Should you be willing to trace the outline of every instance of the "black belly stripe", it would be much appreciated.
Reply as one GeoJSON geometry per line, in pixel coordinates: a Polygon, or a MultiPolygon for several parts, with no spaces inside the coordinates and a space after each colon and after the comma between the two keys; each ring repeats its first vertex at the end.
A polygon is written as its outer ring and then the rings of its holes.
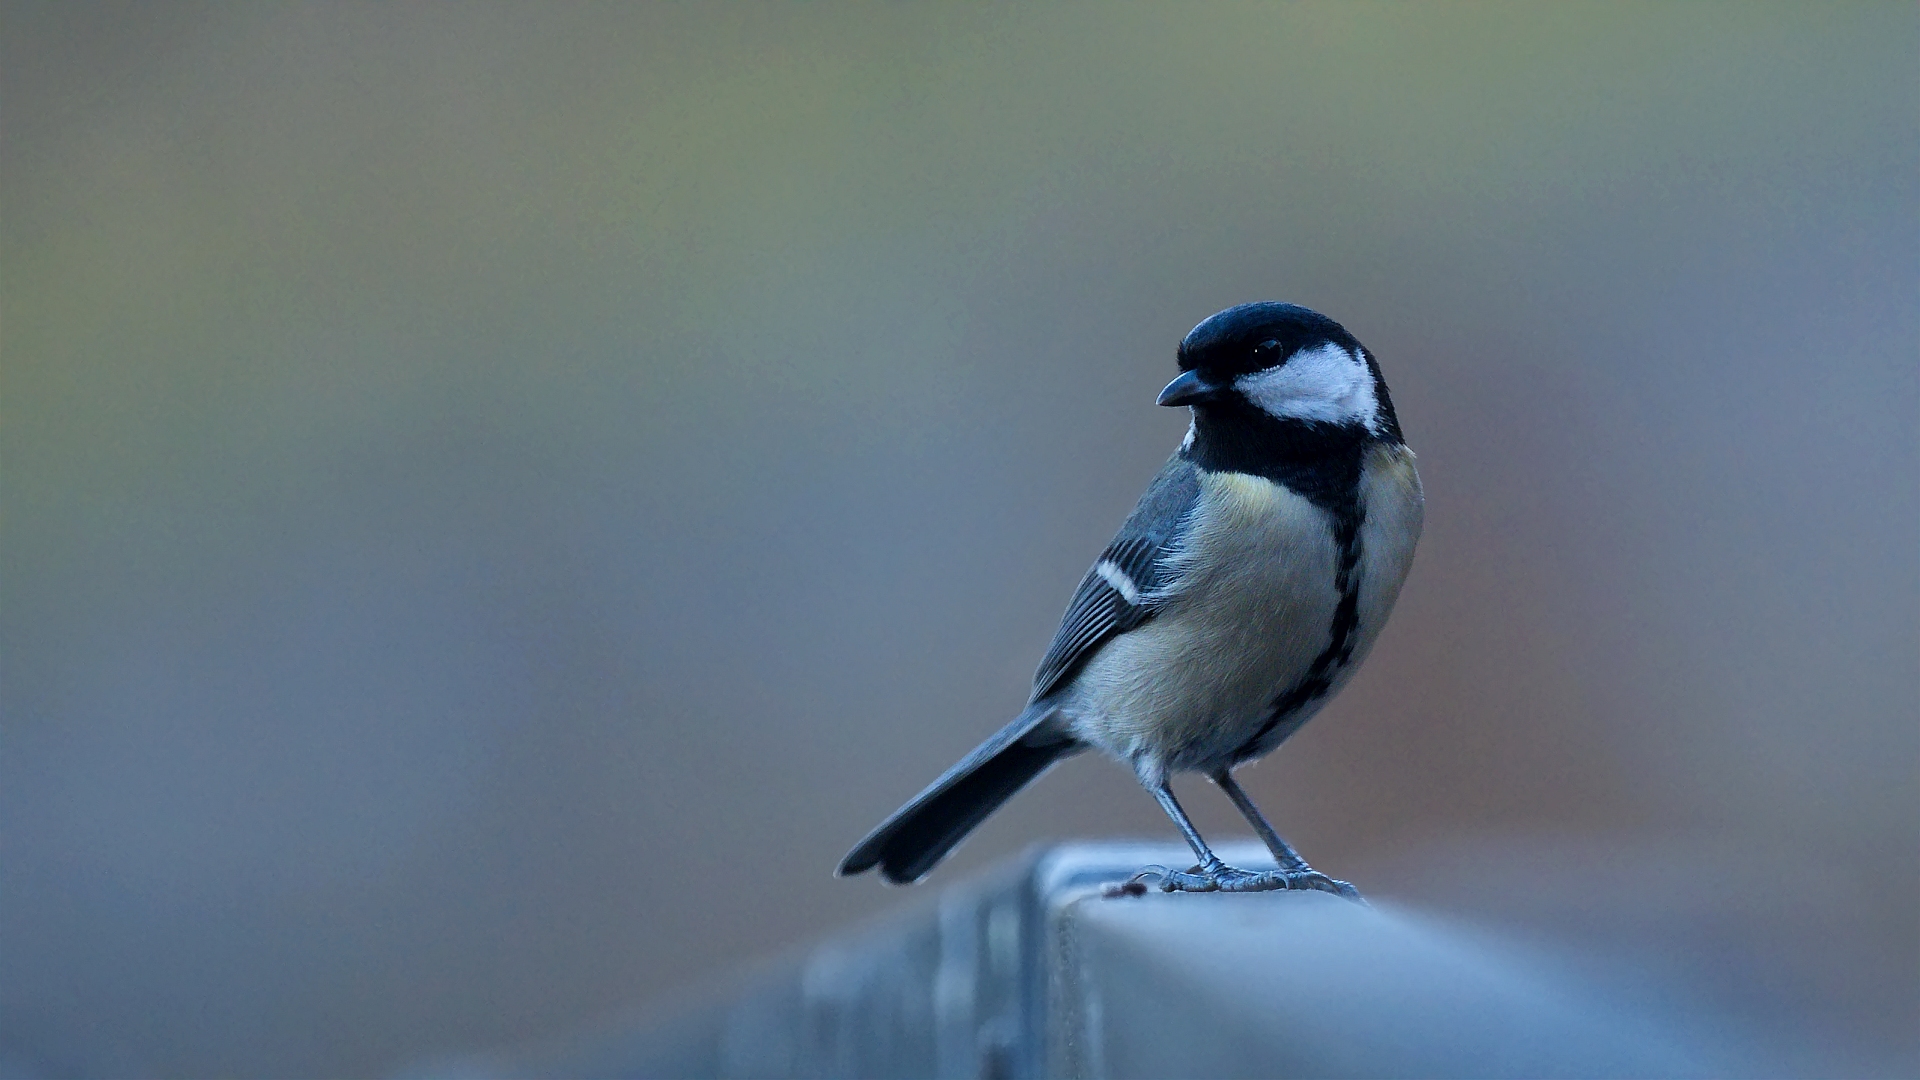
{"type": "Polygon", "coordinates": [[[1339,598],[1330,628],[1329,645],[1316,657],[1303,677],[1273,701],[1268,718],[1258,731],[1235,751],[1233,758],[1236,764],[1256,754],[1261,742],[1276,726],[1303,707],[1326,695],[1336,674],[1350,659],[1355,646],[1354,633],[1358,623],[1359,575],[1357,569],[1362,547],[1359,532],[1363,511],[1355,505],[1349,513],[1334,513],[1335,537],[1341,548],[1335,583],[1339,598]]]}
{"type": "MultiPolygon", "coordinates": [[[[1338,671],[1351,658],[1358,621],[1360,529],[1365,513],[1359,494],[1365,453],[1381,439],[1359,424],[1331,425],[1272,417],[1237,396],[1195,411],[1195,440],[1179,453],[1205,470],[1245,472],[1278,482],[1328,513],[1339,553],[1335,584],[1339,595],[1326,648],[1315,658],[1304,677],[1273,701],[1267,721],[1233,754],[1236,763],[1255,755],[1262,740],[1292,715],[1327,694],[1338,671]]],[[[1396,426],[1388,434],[1397,442],[1396,426]]]]}

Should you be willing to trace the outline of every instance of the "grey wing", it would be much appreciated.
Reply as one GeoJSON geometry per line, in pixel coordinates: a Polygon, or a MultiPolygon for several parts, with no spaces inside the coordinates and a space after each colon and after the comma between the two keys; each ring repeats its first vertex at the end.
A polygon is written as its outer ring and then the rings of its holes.
{"type": "Polygon", "coordinates": [[[1060,686],[1109,638],[1146,622],[1157,611],[1159,590],[1166,582],[1169,561],[1180,526],[1199,497],[1199,469],[1178,454],[1161,470],[1117,533],[1079,585],[1035,677],[1033,700],[1042,698],[1060,686]]]}

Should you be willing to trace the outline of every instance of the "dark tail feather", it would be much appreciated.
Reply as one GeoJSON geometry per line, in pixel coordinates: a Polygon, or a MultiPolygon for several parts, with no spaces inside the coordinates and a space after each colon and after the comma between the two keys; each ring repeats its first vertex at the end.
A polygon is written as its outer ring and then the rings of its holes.
{"type": "Polygon", "coordinates": [[[1053,716],[1051,709],[1029,710],[967,756],[922,793],[883,822],[847,855],[837,871],[840,875],[858,874],[878,866],[886,879],[902,885],[919,879],[999,806],[1058,759],[1082,748],[1078,743],[1059,735],[1048,737],[1042,726],[1053,716]]]}

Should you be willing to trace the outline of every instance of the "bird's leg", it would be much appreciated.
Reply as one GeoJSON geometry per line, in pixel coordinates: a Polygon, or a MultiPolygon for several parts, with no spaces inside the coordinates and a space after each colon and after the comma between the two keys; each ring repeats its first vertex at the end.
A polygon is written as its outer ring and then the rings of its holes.
{"type": "Polygon", "coordinates": [[[1161,775],[1150,776],[1143,771],[1140,777],[1142,784],[1149,789],[1192,848],[1199,862],[1186,872],[1176,872],[1161,866],[1146,867],[1124,883],[1107,887],[1104,894],[1110,898],[1143,895],[1147,890],[1146,881],[1157,879],[1162,891],[1217,891],[1222,875],[1243,873],[1227,866],[1211,851],[1174,796],[1165,777],[1161,775]]]}
{"type": "Polygon", "coordinates": [[[1282,873],[1292,876],[1296,883],[1283,887],[1314,889],[1331,892],[1359,901],[1361,896],[1351,884],[1331,878],[1313,869],[1275,830],[1226,768],[1221,768],[1210,777],[1223,791],[1252,826],[1272,854],[1282,873]]]}
{"type": "Polygon", "coordinates": [[[1182,833],[1199,860],[1195,870],[1210,875],[1229,869],[1208,847],[1174,796],[1167,781],[1163,778],[1152,790],[1158,802],[1182,833]]]}
{"type": "Polygon", "coordinates": [[[1249,892],[1287,890],[1313,890],[1329,892],[1359,901],[1359,893],[1351,886],[1313,870],[1284,844],[1265,822],[1230,777],[1225,780],[1230,793],[1257,824],[1276,850],[1288,853],[1278,871],[1249,871],[1228,866],[1209,848],[1171,791],[1167,778],[1162,773],[1142,771],[1141,780],[1186,839],[1199,862],[1184,873],[1161,867],[1148,867],[1123,884],[1108,888],[1107,895],[1113,897],[1144,894],[1149,880],[1157,880],[1158,889],[1165,892],[1249,892]]]}
{"type": "Polygon", "coordinates": [[[1312,868],[1272,827],[1227,769],[1221,769],[1209,776],[1225,793],[1251,825],[1270,851],[1281,869],[1292,871],[1308,871],[1312,868]]]}
{"type": "MultiPolygon", "coordinates": [[[[1264,891],[1294,888],[1294,879],[1284,872],[1254,872],[1227,866],[1207,846],[1174,796],[1166,779],[1160,776],[1150,783],[1150,788],[1163,809],[1183,834],[1200,862],[1183,873],[1156,867],[1144,870],[1128,883],[1133,891],[1144,892],[1145,879],[1157,878],[1160,890],[1165,892],[1264,891]]],[[[1302,883],[1299,887],[1313,887],[1302,883]]]]}
{"type": "Polygon", "coordinates": [[[1164,776],[1150,776],[1143,771],[1140,777],[1142,784],[1149,789],[1192,848],[1199,862],[1186,873],[1175,872],[1165,867],[1153,866],[1142,870],[1124,883],[1107,887],[1105,895],[1110,898],[1143,895],[1146,891],[1146,881],[1158,878],[1162,891],[1215,891],[1219,885],[1204,883],[1217,881],[1222,873],[1239,873],[1226,865],[1211,851],[1174,796],[1164,776]]]}

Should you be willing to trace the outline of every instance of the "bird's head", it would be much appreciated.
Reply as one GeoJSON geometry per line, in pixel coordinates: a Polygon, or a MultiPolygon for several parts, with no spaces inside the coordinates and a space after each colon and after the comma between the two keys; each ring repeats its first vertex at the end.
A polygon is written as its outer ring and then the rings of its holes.
{"type": "Polygon", "coordinates": [[[1159,394],[1158,405],[1193,407],[1197,421],[1238,426],[1241,421],[1262,426],[1276,422],[1291,427],[1339,429],[1376,438],[1399,440],[1399,429],[1386,388],[1371,354],[1336,321],[1305,308],[1275,301],[1237,305],[1204,320],[1185,336],[1177,352],[1182,373],[1159,394]]]}

